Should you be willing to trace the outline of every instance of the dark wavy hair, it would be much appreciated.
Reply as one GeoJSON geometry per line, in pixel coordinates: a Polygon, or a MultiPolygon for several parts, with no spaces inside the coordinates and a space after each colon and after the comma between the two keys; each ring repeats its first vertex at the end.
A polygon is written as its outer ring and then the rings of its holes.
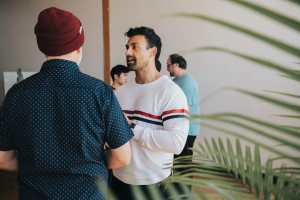
{"type": "Polygon", "coordinates": [[[111,69],[110,74],[113,81],[115,80],[114,77],[114,75],[120,76],[122,73],[128,73],[129,71],[128,67],[127,67],[123,65],[120,64],[115,66],[111,69]]]}
{"type": "Polygon", "coordinates": [[[148,48],[156,47],[157,48],[157,52],[155,58],[155,65],[157,70],[160,71],[161,71],[161,64],[159,60],[159,58],[161,51],[161,46],[162,46],[160,37],[158,36],[152,28],[142,26],[140,27],[131,28],[124,34],[126,35],[124,36],[131,37],[138,35],[143,35],[146,39],[148,43],[148,48]]]}
{"type": "Polygon", "coordinates": [[[185,69],[187,68],[187,63],[184,57],[178,54],[172,54],[168,57],[170,58],[170,62],[173,64],[177,63],[180,68],[185,69]]]}

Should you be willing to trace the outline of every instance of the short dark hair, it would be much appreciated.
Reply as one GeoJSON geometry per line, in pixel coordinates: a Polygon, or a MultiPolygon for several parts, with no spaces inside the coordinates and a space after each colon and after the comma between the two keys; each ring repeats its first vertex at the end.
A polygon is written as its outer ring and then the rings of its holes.
{"type": "Polygon", "coordinates": [[[178,54],[172,54],[169,56],[171,64],[173,64],[177,63],[180,68],[185,69],[187,68],[187,63],[184,57],[178,54]]]}
{"type": "Polygon", "coordinates": [[[150,48],[155,47],[157,48],[157,52],[155,58],[155,65],[157,70],[160,71],[161,71],[161,64],[159,60],[159,58],[161,51],[161,46],[162,46],[160,37],[158,36],[152,28],[142,26],[140,27],[130,28],[125,34],[125,36],[130,37],[132,37],[138,35],[143,35],[146,39],[148,43],[148,47],[150,48]]]}
{"type": "Polygon", "coordinates": [[[127,66],[121,65],[120,64],[115,66],[111,69],[110,74],[112,79],[114,82],[114,75],[118,75],[119,76],[123,73],[128,73],[130,71],[127,66]]]}

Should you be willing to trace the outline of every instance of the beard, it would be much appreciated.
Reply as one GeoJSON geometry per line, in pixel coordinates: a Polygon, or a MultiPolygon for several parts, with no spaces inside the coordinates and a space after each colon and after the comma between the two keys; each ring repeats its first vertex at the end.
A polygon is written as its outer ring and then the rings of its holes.
{"type": "Polygon", "coordinates": [[[127,68],[128,66],[129,70],[135,70],[136,68],[137,62],[135,57],[131,56],[127,56],[126,58],[127,64],[127,68]]]}
{"type": "Polygon", "coordinates": [[[175,76],[173,72],[169,72],[170,76],[173,77],[175,76]]]}

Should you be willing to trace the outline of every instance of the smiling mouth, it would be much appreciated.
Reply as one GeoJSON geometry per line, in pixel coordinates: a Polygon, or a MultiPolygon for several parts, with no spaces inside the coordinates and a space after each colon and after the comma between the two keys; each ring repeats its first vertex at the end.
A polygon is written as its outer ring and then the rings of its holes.
{"type": "Polygon", "coordinates": [[[127,64],[135,64],[136,63],[136,59],[132,57],[127,57],[127,64]]]}

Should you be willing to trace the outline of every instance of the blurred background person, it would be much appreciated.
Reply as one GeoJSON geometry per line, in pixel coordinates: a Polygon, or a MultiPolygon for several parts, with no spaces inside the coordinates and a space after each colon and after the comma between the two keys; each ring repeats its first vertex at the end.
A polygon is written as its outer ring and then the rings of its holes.
{"type": "Polygon", "coordinates": [[[123,85],[127,83],[127,74],[130,70],[126,66],[122,65],[115,65],[111,70],[110,74],[113,82],[112,81],[112,86],[113,90],[116,90],[123,85]]]}
{"type": "MultiPolygon", "coordinates": [[[[199,94],[199,89],[197,81],[189,74],[187,72],[187,63],[184,57],[178,54],[172,54],[168,57],[167,62],[167,69],[170,74],[171,77],[174,77],[173,81],[181,88],[186,96],[188,103],[190,116],[199,114],[200,110],[199,101],[200,103],[199,94]]],[[[193,145],[195,140],[200,131],[200,126],[199,122],[196,122],[190,121],[189,131],[187,141],[185,145],[184,149],[180,155],[178,156],[192,155],[192,151],[189,149],[193,147],[193,145]]]]}

